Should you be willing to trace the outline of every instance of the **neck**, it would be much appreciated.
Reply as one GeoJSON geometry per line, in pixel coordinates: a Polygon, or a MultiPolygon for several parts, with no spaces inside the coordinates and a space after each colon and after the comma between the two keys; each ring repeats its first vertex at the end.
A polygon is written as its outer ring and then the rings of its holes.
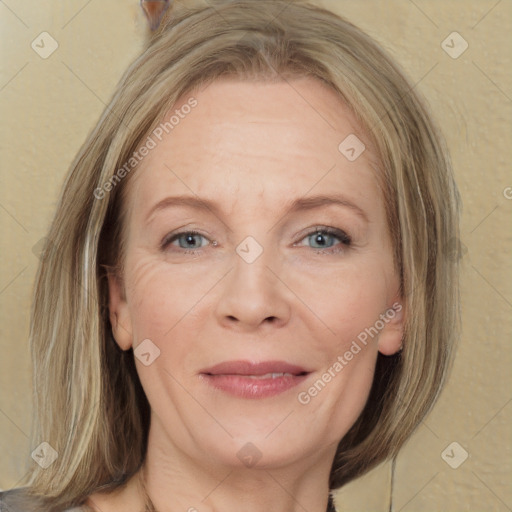
{"type": "Polygon", "coordinates": [[[274,465],[264,468],[230,467],[213,463],[205,457],[201,460],[194,459],[169,442],[169,438],[160,432],[158,423],[153,422],[149,434],[147,455],[141,474],[144,484],[142,492],[147,494],[146,500],[146,509],[152,511],[151,504],[156,512],[175,512],[185,510],[191,512],[212,512],[220,510],[224,512],[239,512],[241,502],[245,512],[265,512],[269,510],[277,512],[326,512],[329,508],[329,496],[328,481],[333,453],[315,457],[290,465],[274,465]]]}

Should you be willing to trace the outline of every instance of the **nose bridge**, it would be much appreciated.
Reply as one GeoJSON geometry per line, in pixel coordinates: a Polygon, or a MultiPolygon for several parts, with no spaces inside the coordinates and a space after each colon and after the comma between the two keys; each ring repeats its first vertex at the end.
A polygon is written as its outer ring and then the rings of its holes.
{"type": "Polygon", "coordinates": [[[268,245],[264,247],[253,236],[248,236],[237,246],[236,251],[237,255],[233,262],[234,266],[233,272],[231,278],[231,284],[239,298],[242,300],[244,295],[250,296],[254,306],[259,307],[268,300],[277,284],[273,275],[269,269],[275,256],[275,252],[268,245]]]}
{"type": "Polygon", "coordinates": [[[234,260],[234,270],[232,278],[235,284],[240,286],[248,290],[258,291],[262,293],[267,293],[272,286],[277,283],[271,283],[270,277],[272,275],[268,267],[272,265],[272,261],[276,255],[273,252],[268,246],[264,247],[252,237],[247,237],[244,241],[239,244],[236,249],[237,256],[234,260]]]}
{"type": "Polygon", "coordinates": [[[233,260],[233,268],[228,277],[223,289],[216,312],[221,322],[234,321],[254,327],[267,319],[272,319],[273,322],[286,322],[289,316],[289,305],[283,291],[281,283],[270,269],[279,266],[276,260],[278,253],[269,247],[265,247],[252,236],[248,236],[238,244],[233,260]]]}

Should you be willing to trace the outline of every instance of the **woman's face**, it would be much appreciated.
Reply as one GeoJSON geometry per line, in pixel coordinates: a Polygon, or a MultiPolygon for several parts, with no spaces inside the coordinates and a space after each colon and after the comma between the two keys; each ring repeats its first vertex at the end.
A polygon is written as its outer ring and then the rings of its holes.
{"type": "Polygon", "coordinates": [[[292,462],[332,458],[337,444],[363,410],[371,385],[378,351],[390,355],[401,345],[403,316],[396,304],[400,299],[382,193],[378,186],[370,144],[345,106],[331,90],[312,78],[276,83],[258,83],[227,80],[216,81],[194,95],[198,105],[183,109],[191,97],[185,95],[162,122],[179,113],[167,129],[153,132],[151,148],[131,176],[126,205],[127,225],[124,284],[109,277],[111,318],[117,343],[124,349],[135,348],[137,370],[152,409],[152,441],[171,457],[178,453],[206,465],[210,461],[232,466],[283,466],[292,462]]]}

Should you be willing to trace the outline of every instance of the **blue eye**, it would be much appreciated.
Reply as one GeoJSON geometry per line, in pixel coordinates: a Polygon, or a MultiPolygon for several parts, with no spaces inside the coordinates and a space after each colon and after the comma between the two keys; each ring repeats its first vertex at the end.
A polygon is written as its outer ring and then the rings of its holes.
{"type": "MultiPolygon", "coordinates": [[[[343,231],[335,228],[319,227],[307,235],[300,241],[308,240],[312,248],[319,252],[337,252],[343,249],[336,247],[336,241],[340,242],[343,246],[347,247],[351,245],[352,239],[343,231]]],[[[177,248],[185,250],[185,252],[194,253],[198,250],[208,245],[208,239],[203,235],[195,231],[184,231],[182,232],[169,235],[161,242],[161,249],[164,250],[176,241],[178,242],[177,248]],[[202,240],[206,242],[203,245],[202,240]]],[[[218,245],[214,241],[212,245],[218,245]]]]}
{"type": "MultiPolygon", "coordinates": [[[[319,250],[330,249],[336,245],[336,239],[343,245],[348,246],[351,244],[351,238],[344,232],[340,230],[332,228],[317,228],[306,236],[303,240],[307,239],[312,244],[312,248],[319,250]]],[[[333,252],[332,250],[327,252],[333,252]]]]}
{"type": "Polygon", "coordinates": [[[199,233],[194,231],[187,231],[185,232],[177,233],[171,236],[166,238],[162,243],[162,249],[164,249],[168,246],[175,241],[178,241],[179,248],[184,249],[196,249],[204,247],[206,244],[202,245],[200,238],[205,239],[205,237],[199,233]]]}

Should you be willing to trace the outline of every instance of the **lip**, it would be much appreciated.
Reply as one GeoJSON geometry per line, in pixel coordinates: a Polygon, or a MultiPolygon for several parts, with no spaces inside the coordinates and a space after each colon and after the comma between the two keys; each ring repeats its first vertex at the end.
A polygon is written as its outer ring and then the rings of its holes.
{"type": "Polygon", "coordinates": [[[243,398],[265,398],[280,394],[300,384],[311,372],[299,366],[282,361],[267,361],[255,363],[248,361],[227,361],[200,371],[200,376],[208,385],[232,395],[243,398]]]}

